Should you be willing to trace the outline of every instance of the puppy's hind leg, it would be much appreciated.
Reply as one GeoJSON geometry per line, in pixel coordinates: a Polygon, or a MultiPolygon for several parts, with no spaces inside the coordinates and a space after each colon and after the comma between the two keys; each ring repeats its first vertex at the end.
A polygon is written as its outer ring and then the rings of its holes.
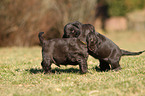
{"type": "Polygon", "coordinates": [[[115,62],[112,62],[111,64],[112,70],[116,71],[121,70],[121,68],[119,64],[119,61],[115,62]]]}
{"type": "Polygon", "coordinates": [[[109,63],[103,60],[99,60],[100,62],[100,66],[99,64],[100,68],[101,71],[106,71],[110,70],[110,68],[109,63]]]}

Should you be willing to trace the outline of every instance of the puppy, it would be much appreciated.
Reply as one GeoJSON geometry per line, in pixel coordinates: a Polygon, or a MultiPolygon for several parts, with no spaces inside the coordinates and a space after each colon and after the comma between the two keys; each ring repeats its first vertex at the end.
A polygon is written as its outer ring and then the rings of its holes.
{"type": "Polygon", "coordinates": [[[41,64],[43,69],[45,73],[50,73],[51,71],[51,64],[53,63],[57,65],[57,66],[64,65],[79,65],[80,71],[82,73],[86,73],[87,71],[87,66],[88,52],[87,45],[83,43],[83,42],[76,38],[66,38],[58,39],[44,40],[43,36],[41,35],[45,32],[40,32],[38,36],[41,44],[42,46],[42,57],[43,59],[41,64]]]}
{"type": "Polygon", "coordinates": [[[97,59],[99,59],[100,65],[101,72],[102,71],[106,71],[111,69],[114,70],[116,71],[121,69],[119,62],[121,58],[121,56],[128,55],[138,55],[144,52],[145,51],[135,52],[131,52],[120,49],[115,43],[103,35],[99,33],[95,32],[95,31],[94,27],[90,24],[83,24],[77,21],[75,22],[74,22],[67,24],[64,28],[64,33],[63,38],[77,37],[78,38],[86,43],[87,43],[88,50],[89,54],[96,58],[97,59]],[[111,68],[110,69],[109,63],[111,66],[111,68]],[[87,37],[87,41],[85,41],[86,39],[87,37]]]}

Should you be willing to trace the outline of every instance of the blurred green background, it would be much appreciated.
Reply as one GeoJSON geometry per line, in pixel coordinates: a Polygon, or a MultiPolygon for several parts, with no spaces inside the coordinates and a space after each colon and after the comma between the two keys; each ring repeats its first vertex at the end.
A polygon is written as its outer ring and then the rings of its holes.
{"type": "Polygon", "coordinates": [[[130,30],[133,32],[141,32],[139,31],[145,32],[145,0],[1,0],[0,3],[0,47],[13,46],[34,46],[39,45],[38,34],[41,30],[42,33],[42,31],[46,32],[45,38],[49,39],[54,38],[61,38],[63,34],[63,29],[66,24],[70,22],[79,21],[83,23],[89,23],[94,25],[96,30],[97,31],[101,33],[106,33],[115,32],[117,33],[118,31],[123,32],[130,30]]]}

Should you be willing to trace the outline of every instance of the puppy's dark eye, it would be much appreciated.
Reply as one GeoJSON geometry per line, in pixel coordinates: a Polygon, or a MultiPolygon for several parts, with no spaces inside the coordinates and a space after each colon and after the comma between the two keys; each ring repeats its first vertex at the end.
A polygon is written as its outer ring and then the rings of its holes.
{"type": "Polygon", "coordinates": [[[71,28],[70,31],[73,31],[75,29],[71,28]]]}

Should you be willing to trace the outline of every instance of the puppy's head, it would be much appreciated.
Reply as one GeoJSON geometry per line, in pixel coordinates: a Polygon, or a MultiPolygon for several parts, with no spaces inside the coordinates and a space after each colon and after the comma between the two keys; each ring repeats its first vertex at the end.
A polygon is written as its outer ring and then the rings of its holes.
{"type": "Polygon", "coordinates": [[[82,23],[81,23],[77,21],[76,21],[72,23],[68,23],[64,28],[64,33],[63,38],[69,38],[76,37],[76,38],[80,35],[82,28],[82,23]]]}
{"type": "Polygon", "coordinates": [[[90,51],[94,51],[93,52],[97,50],[97,46],[98,42],[99,42],[97,37],[95,33],[92,32],[88,34],[86,39],[87,43],[87,46],[90,51]]]}

